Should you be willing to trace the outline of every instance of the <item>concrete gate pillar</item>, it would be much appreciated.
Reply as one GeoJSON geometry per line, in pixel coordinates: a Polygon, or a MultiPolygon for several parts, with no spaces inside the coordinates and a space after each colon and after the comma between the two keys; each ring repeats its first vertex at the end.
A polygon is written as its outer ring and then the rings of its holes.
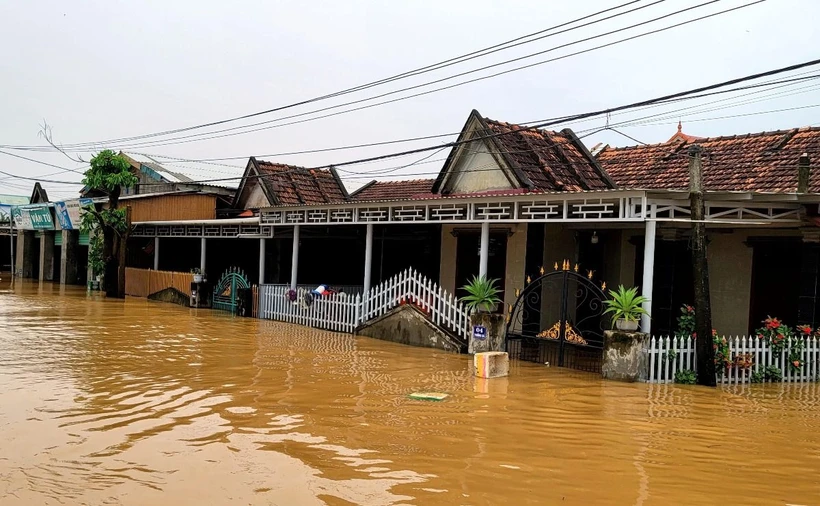
{"type": "Polygon", "coordinates": [[[35,235],[34,231],[24,230],[18,230],[17,247],[15,262],[16,277],[29,278],[33,277],[35,259],[33,258],[34,252],[34,247],[35,235]]]}
{"type": "Polygon", "coordinates": [[[62,230],[62,242],[60,263],[61,267],[60,272],[60,284],[77,284],[79,277],[78,262],[79,232],[74,230],[62,230]]]}
{"type": "Polygon", "coordinates": [[[40,247],[39,270],[39,281],[53,281],[54,267],[55,231],[43,231],[40,236],[40,247]]]}

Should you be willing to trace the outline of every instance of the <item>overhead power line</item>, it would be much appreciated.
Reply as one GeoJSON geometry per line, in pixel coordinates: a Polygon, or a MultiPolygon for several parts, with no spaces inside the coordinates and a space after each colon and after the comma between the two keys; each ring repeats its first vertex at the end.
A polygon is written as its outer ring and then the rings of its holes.
{"type": "MultiPolygon", "coordinates": [[[[798,70],[820,64],[820,58],[796,64],[754,74],[663,96],[611,108],[605,109],[537,122],[531,125],[523,127],[516,131],[504,132],[479,136],[464,140],[435,145],[370,157],[333,163],[313,168],[317,169],[333,167],[340,167],[405,156],[471,143],[479,140],[490,139],[511,134],[511,133],[548,127],[557,124],[571,122],[592,117],[601,116],[625,110],[633,109],[690,95],[695,95],[742,83],[798,70]]],[[[219,180],[199,181],[203,183],[221,181],[219,180]]],[[[273,177],[263,175],[259,178],[273,177]]]]}
{"type": "MultiPolygon", "coordinates": [[[[252,124],[183,136],[148,141],[117,147],[121,149],[128,149],[165,146],[229,137],[305,123],[419,97],[512,73],[617,45],[633,40],[662,32],[755,5],[767,0],[758,0],[739,6],[720,11],[682,22],[556,57],[509,69],[445,86],[383,101],[321,115],[278,124],[270,124],[365,102],[443,82],[448,80],[530,58],[574,45],[625,31],[716,3],[723,0],[710,0],[706,2],[625,27],[581,39],[509,60],[449,76],[436,80],[366,98],[252,124]]],[[[67,149],[76,150],[88,147],[85,145],[68,145],[67,149]]]]}
{"type": "MultiPolygon", "coordinates": [[[[86,145],[107,144],[161,136],[214,126],[268,114],[360,91],[410,77],[441,69],[450,66],[545,38],[544,36],[530,40],[526,40],[536,36],[608,13],[639,2],[641,0],[632,0],[616,6],[599,11],[528,34],[468,53],[370,82],[316,97],[243,115],[218,120],[186,127],[145,134],[136,136],[73,144],[73,145],[86,145]]],[[[560,32],[561,33],[580,28],[651,6],[666,0],[660,0],[650,4],[560,32]]]]}
{"type": "MultiPolygon", "coordinates": [[[[641,101],[610,108],[593,111],[560,118],[542,121],[516,130],[478,136],[468,139],[381,155],[377,156],[340,162],[321,166],[314,169],[355,165],[373,161],[382,160],[442,149],[475,142],[479,140],[491,139],[518,132],[548,127],[558,123],[564,123],[641,107],[686,96],[699,94],[742,83],[818,65],[820,62],[820,58],[796,64],[754,74],[688,90],[641,101]]],[[[205,183],[234,180],[235,177],[193,181],[189,183],[205,183]]],[[[64,181],[52,181],[59,184],[72,184],[64,181]]],[[[260,178],[276,176],[259,175],[260,178]]],[[[20,179],[32,179],[22,177],[16,176],[20,179]]],[[[148,186],[152,184],[148,183],[140,186],[148,186]]],[[[44,182],[52,182],[45,179],[44,182]]],[[[15,175],[4,173],[11,176],[15,175]]]]}

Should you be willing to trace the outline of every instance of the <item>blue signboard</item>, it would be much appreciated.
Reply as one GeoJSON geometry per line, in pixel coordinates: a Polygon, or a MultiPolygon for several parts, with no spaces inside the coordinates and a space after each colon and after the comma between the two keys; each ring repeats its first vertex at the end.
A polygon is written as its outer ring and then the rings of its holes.
{"type": "Polygon", "coordinates": [[[479,340],[485,340],[487,336],[487,328],[482,325],[474,325],[473,328],[473,335],[474,339],[479,340]]]}

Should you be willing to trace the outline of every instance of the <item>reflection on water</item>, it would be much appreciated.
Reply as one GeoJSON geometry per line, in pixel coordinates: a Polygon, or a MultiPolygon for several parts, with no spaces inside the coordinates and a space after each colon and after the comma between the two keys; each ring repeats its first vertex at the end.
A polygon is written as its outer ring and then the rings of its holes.
{"type": "Polygon", "coordinates": [[[508,379],[480,381],[469,376],[466,357],[316,330],[133,299],[113,301],[49,285],[17,284],[12,291],[4,280],[0,294],[0,504],[175,504],[389,505],[602,504],[820,504],[820,390],[817,385],[756,385],[719,389],[603,382],[595,376],[530,364],[515,364],[508,379]],[[444,402],[413,401],[406,394],[420,390],[451,393],[444,402]]]}

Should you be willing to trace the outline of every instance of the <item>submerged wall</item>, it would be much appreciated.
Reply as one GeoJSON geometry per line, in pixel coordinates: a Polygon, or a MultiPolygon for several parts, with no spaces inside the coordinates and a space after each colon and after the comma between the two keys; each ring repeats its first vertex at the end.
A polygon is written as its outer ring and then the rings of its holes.
{"type": "Polygon", "coordinates": [[[357,330],[356,334],[377,339],[389,341],[407,345],[440,349],[445,351],[462,352],[464,345],[451,335],[433,324],[415,307],[408,305],[400,306],[377,318],[365,324],[357,330]]]}

